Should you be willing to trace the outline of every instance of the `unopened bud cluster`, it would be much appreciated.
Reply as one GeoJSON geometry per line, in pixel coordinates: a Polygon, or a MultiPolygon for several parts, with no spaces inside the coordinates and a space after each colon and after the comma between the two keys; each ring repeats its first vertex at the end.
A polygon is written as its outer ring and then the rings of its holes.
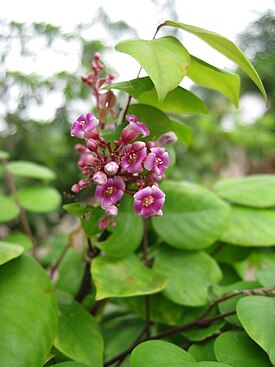
{"type": "Polygon", "coordinates": [[[145,218],[157,215],[162,215],[162,209],[165,199],[165,195],[159,187],[157,183],[163,178],[165,169],[168,167],[169,161],[168,153],[165,150],[165,145],[176,142],[176,136],[170,132],[163,135],[156,141],[147,141],[135,140],[140,137],[145,138],[149,136],[150,132],[146,125],[142,122],[134,115],[126,115],[126,119],[129,123],[121,132],[120,140],[113,143],[106,142],[99,132],[98,128],[99,120],[91,113],[79,117],[73,124],[71,130],[71,135],[85,140],[85,144],[76,144],[75,149],[81,154],[77,164],[85,177],[71,187],[72,191],[76,193],[85,187],[92,184],[96,184],[95,197],[96,202],[101,205],[105,212],[105,217],[99,222],[99,226],[102,230],[109,225],[115,226],[114,218],[118,213],[118,205],[122,197],[126,193],[132,195],[134,199],[134,212],[145,218]]]}

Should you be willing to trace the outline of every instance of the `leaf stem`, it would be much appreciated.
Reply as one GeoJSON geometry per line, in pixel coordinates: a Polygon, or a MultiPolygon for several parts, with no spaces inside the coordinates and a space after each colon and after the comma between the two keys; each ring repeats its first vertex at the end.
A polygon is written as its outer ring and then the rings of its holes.
{"type": "MultiPolygon", "coordinates": [[[[149,267],[148,258],[148,221],[145,217],[143,220],[144,228],[143,248],[143,257],[144,265],[147,267],[149,267]]],[[[145,295],[145,312],[146,332],[146,338],[150,338],[151,336],[151,329],[150,310],[150,297],[149,295],[145,295]]]]}

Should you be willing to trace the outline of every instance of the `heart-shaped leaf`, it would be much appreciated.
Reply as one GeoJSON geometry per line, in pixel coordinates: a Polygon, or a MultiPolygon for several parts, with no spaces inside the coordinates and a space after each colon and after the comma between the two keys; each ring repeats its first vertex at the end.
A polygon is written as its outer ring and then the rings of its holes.
{"type": "Polygon", "coordinates": [[[188,52],[180,42],[175,37],[167,36],[162,38],[150,40],[128,40],[119,42],[115,47],[117,51],[123,52],[135,58],[147,73],[154,84],[156,89],[159,101],[162,102],[169,92],[176,88],[185,75],[188,69],[190,61],[190,56],[188,52]]]}

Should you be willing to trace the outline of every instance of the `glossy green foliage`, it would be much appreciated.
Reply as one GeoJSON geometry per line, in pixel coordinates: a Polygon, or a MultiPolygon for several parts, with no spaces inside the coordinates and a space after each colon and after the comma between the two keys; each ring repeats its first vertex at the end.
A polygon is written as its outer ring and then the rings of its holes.
{"type": "Polygon", "coordinates": [[[137,256],[132,254],[121,259],[117,259],[109,256],[102,256],[98,257],[93,261],[91,269],[97,292],[96,295],[97,300],[103,299],[107,297],[126,297],[138,295],[143,295],[156,293],[162,290],[165,286],[167,279],[165,276],[161,276],[159,273],[145,267],[139,260],[137,256]]]}
{"type": "Polygon", "coordinates": [[[64,354],[76,361],[84,363],[89,366],[94,367],[101,367],[103,359],[103,339],[98,325],[95,319],[89,314],[85,308],[73,300],[69,297],[63,296],[59,304],[59,308],[60,312],[58,330],[54,345],[59,350],[64,354]]]}
{"type": "Polygon", "coordinates": [[[165,181],[161,186],[167,197],[164,206],[164,211],[165,215],[162,217],[153,217],[153,225],[155,230],[162,240],[171,246],[178,248],[190,250],[196,250],[206,248],[212,245],[222,234],[226,226],[229,214],[229,206],[227,205],[214,194],[201,186],[185,182],[179,182],[165,181]]]}
{"type": "Polygon", "coordinates": [[[167,20],[164,24],[165,25],[179,28],[184,30],[195,35],[200,38],[207,43],[212,47],[218,51],[237,64],[253,81],[257,86],[261,92],[267,102],[266,93],[261,80],[258,74],[248,59],[243,53],[233,42],[222,36],[214,32],[198,27],[191,25],[181,23],[167,20]]]}
{"type": "Polygon", "coordinates": [[[186,74],[190,63],[190,55],[181,43],[176,38],[169,36],[152,40],[128,40],[119,42],[116,46],[116,50],[130,55],[136,59],[148,74],[155,86],[159,101],[162,102],[168,93],[177,87],[180,82],[186,74]]]}
{"type": "Polygon", "coordinates": [[[201,99],[191,92],[181,87],[177,87],[167,94],[167,95],[161,103],[158,99],[156,90],[150,78],[148,77],[143,77],[124,82],[114,83],[104,89],[115,89],[123,91],[129,94],[142,103],[153,106],[165,112],[180,114],[201,113],[207,113],[207,109],[205,105],[201,99]]]}
{"type": "Polygon", "coordinates": [[[0,265],[1,265],[21,255],[24,251],[24,247],[18,244],[14,243],[9,243],[2,241],[0,241],[0,265]]]}
{"type": "Polygon", "coordinates": [[[161,274],[168,276],[169,281],[168,282],[163,293],[166,297],[176,303],[188,306],[200,306],[206,304],[208,300],[209,287],[219,282],[222,278],[222,274],[217,264],[214,259],[204,252],[198,252],[182,251],[162,246],[156,253],[155,258],[154,269],[161,274]]]}
{"type": "Polygon", "coordinates": [[[233,203],[243,205],[254,207],[262,208],[266,208],[270,207],[275,206],[275,175],[267,175],[253,175],[245,177],[240,178],[236,178],[224,179],[216,183],[213,188],[215,192],[223,198],[233,203]]]}
{"type": "Polygon", "coordinates": [[[5,264],[0,267],[0,296],[1,300],[0,305],[1,334],[0,353],[0,365],[14,367],[31,367],[42,366],[46,359],[54,340],[57,326],[57,303],[54,289],[46,273],[36,261],[24,255],[5,264]]]}
{"type": "Polygon", "coordinates": [[[185,366],[187,362],[195,362],[192,356],[187,352],[175,345],[164,341],[157,340],[155,341],[149,341],[142,343],[134,349],[131,355],[131,367],[153,367],[169,365],[174,367],[185,366]]]}
{"type": "Polygon", "coordinates": [[[97,241],[96,246],[105,252],[105,253],[114,257],[123,257],[133,252],[138,248],[141,243],[143,235],[143,223],[141,217],[134,214],[133,209],[133,199],[130,197],[124,197],[121,203],[120,207],[119,214],[116,220],[116,225],[105,241],[97,241]]]}
{"type": "Polygon", "coordinates": [[[232,206],[228,224],[224,232],[221,237],[222,240],[231,244],[242,246],[252,246],[256,247],[261,246],[271,246],[275,244],[275,212],[271,210],[250,208],[237,206],[232,206]]]}
{"type": "Polygon", "coordinates": [[[18,190],[18,198],[20,205],[29,211],[34,212],[43,213],[47,213],[55,210],[59,208],[61,204],[61,196],[59,192],[54,188],[50,187],[34,186],[29,186],[18,190]]]}
{"type": "Polygon", "coordinates": [[[8,165],[8,169],[14,176],[18,176],[28,178],[33,178],[48,181],[54,180],[56,178],[56,174],[51,170],[49,168],[45,167],[33,162],[27,161],[13,161],[15,162],[10,162],[8,165]]]}
{"type": "Polygon", "coordinates": [[[254,342],[243,332],[224,332],[215,340],[214,347],[215,354],[218,360],[218,361],[226,363],[233,367],[244,367],[248,366],[253,367],[265,367],[272,366],[267,356],[261,348],[254,342]]]}
{"type": "Polygon", "coordinates": [[[0,195],[0,223],[7,222],[11,220],[16,218],[19,215],[20,211],[20,210],[14,198],[12,197],[7,197],[0,195]]]}
{"type": "Polygon", "coordinates": [[[274,312],[275,302],[274,298],[272,298],[261,296],[252,296],[243,298],[238,302],[237,307],[237,314],[240,321],[242,325],[247,333],[268,355],[273,365],[275,362],[275,338],[274,334],[275,320],[275,316],[274,312]]]}
{"type": "Polygon", "coordinates": [[[236,107],[238,107],[239,98],[240,90],[240,77],[236,74],[227,72],[217,68],[205,62],[194,56],[191,56],[191,61],[187,76],[191,79],[196,83],[210,89],[216,90],[227,97],[233,102],[236,107]]]}

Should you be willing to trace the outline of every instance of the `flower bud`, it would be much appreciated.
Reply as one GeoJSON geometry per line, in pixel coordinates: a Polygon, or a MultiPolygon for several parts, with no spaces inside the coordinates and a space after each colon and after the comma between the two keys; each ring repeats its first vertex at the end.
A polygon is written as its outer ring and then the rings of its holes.
{"type": "Polygon", "coordinates": [[[91,151],[97,151],[98,147],[98,142],[97,144],[96,140],[92,139],[88,139],[86,144],[88,149],[91,151]]]}
{"type": "Polygon", "coordinates": [[[108,163],[104,166],[104,171],[109,175],[115,175],[117,172],[119,168],[119,166],[116,162],[112,161],[108,163]]]}
{"type": "Polygon", "coordinates": [[[100,171],[97,171],[93,176],[92,178],[95,184],[100,185],[100,186],[105,184],[107,182],[107,178],[106,174],[100,171]]]}
{"type": "Polygon", "coordinates": [[[75,148],[75,151],[82,153],[84,153],[86,148],[85,147],[84,145],[80,144],[76,144],[74,148],[75,148]]]}
{"type": "Polygon", "coordinates": [[[81,189],[87,186],[88,183],[87,180],[83,179],[81,179],[78,184],[79,188],[81,189]]]}
{"type": "Polygon", "coordinates": [[[170,131],[160,136],[157,141],[157,145],[161,147],[164,147],[169,144],[175,144],[177,140],[177,136],[176,135],[173,131],[170,131]]]}
{"type": "Polygon", "coordinates": [[[98,224],[99,229],[102,230],[106,229],[108,225],[108,217],[105,217],[99,221],[98,224]]]}
{"type": "Polygon", "coordinates": [[[106,216],[117,216],[118,212],[118,208],[114,205],[110,205],[106,207],[105,212],[106,216]]]}
{"type": "Polygon", "coordinates": [[[146,146],[145,142],[139,141],[137,141],[133,143],[131,148],[132,152],[136,152],[142,149],[146,146]]]}
{"type": "Polygon", "coordinates": [[[80,191],[80,186],[78,184],[74,184],[71,188],[71,191],[75,193],[81,192],[80,191]]]}
{"type": "Polygon", "coordinates": [[[97,140],[99,137],[99,133],[97,128],[92,129],[94,130],[85,133],[85,137],[88,139],[93,139],[97,140]]]}

